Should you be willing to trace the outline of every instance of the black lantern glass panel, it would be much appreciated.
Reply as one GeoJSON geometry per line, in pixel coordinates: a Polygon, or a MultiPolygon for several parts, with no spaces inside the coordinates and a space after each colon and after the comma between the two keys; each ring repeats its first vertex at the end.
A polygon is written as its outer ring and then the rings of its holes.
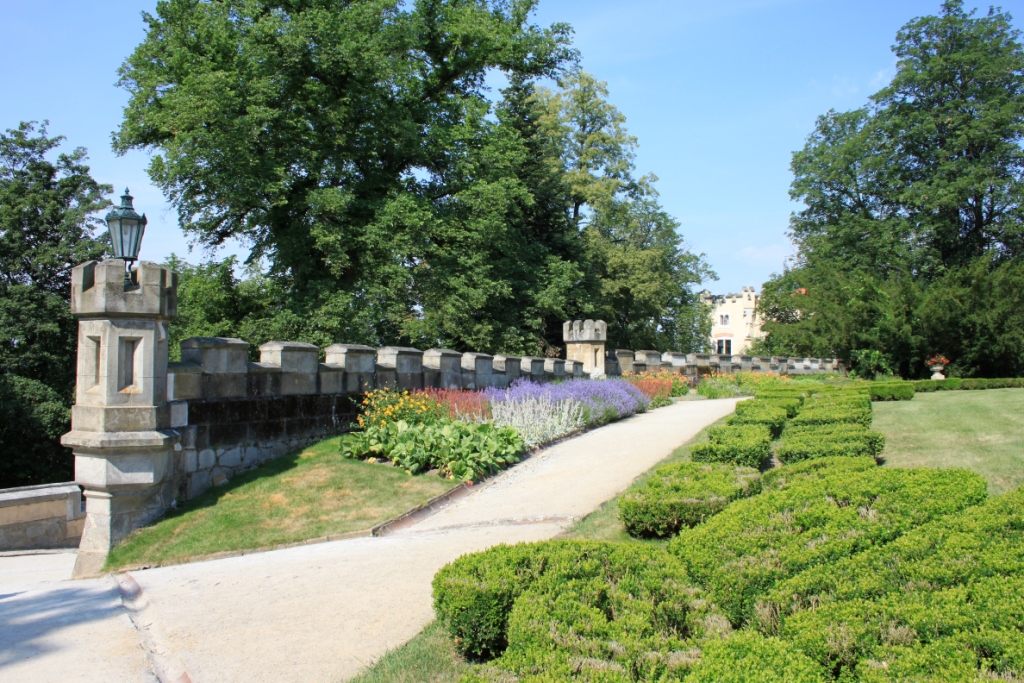
{"type": "Polygon", "coordinates": [[[127,189],[121,199],[121,205],[113,209],[106,217],[111,243],[112,253],[114,257],[130,262],[137,260],[146,226],[147,219],[144,214],[140,216],[134,209],[132,202],[133,198],[127,189]]]}

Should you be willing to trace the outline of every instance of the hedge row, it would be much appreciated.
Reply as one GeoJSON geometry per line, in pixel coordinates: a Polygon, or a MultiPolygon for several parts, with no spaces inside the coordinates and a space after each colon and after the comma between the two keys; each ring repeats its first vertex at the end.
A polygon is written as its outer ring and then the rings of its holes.
{"type": "Polygon", "coordinates": [[[774,405],[772,401],[754,400],[741,402],[738,406],[746,403],[753,404],[746,406],[742,412],[736,412],[727,419],[727,425],[762,425],[768,428],[772,438],[777,438],[781,432],[787,420],[788,413],[786,408],[774,405]]]}
{"type": "Polygon", "coordinates": [[[767,595],[759,611],[758,627],[768,634],[779,635],[831,671],[837,679],[941,681],[1019,680],[1024,670],[1024,533],[1024,488],[924,526],[890,543],[827,566],[814,568],[781,583],[767,595]],[[836,647],[835,635],[842,634],[843,647],[836,647]],[[879,678],[878,668],[884,669],[887,677],[879,678]]]}
{"type": "MultiPolygon", "coordinates": [[[[757,468],[771,455],[770,446],[773,437],[770,426],[756,423],[742,423],[728,426],[708,429],[709,442],[696,444],[691,449],[691,460],[700,463],[731,463],[735,465],[757,468]]],[[[759,419],[759,415],[753,419],[759,419]]]]}
{"type": "Polygon", "coordinates": [[[874,384],[869,387],[869,396],[872,401],[888,401],[909,400],[913,399],[915,392],[915,386],[913,382],[901,382],[897,383],[884,383],[874,384]]]}
{"type": "Polygon", "coordinates": [[[996,379],[963,379],[961,387],[964,390],[979,390],[1005,388],[1020,388],[1024,387],[1024,378],[998,378],[996,379]]]}
{"type": "Polygon", "coordinates": [[[695,529],[684,530],[669,545],[669,550],[682,560],[692,578],[708,592],[708,596],[736,628],[754,617],[757,601],[777,584],[808,568],[833,562],[890,541],[931,520],[983,502],[987,497],[987,483],[978,475],[964,470],[890,469],[880,468],[866,469],[858,462],[850,472],[846,465],[856,459],[834,458],[821,467],[794,473],[784,487],[736,502],[695,529]]]}
{"type": "Polygon", "coordinates": [[[738,501],[669,544],[670,553],[649,545],[567,541],[501,546],[456,560],[438,573],[433,585],[436,614],[453,635],[458,650],[473,660],[497,658],[463,678],[463,683],[590,681],[603,683],[824,682],[842,674],[842,680],[876,681],[871,667],[882,661],[894,680],[974,680],[976,676],[948,677],[949,670],[978,674],[978,660],[1006,679],[1020,672],[1019,624],[1024,622],[1024,583],[1004,578],[1024,574],[1024,498],[972,509],[986,499],[986,486],[979,476],[958,470],[892,470],[877,468],[871,458],[837,458],[774,469],[761,478],[763,493],[738,501]],[[972,586],[972,591],[942,592],[945,585],[972,586]],[[926,677],[918,670],[928,665],[938,676],[926,677]]]}
{"type": "Polygon", "coordinates": [[[741,415],[753,410],[757,411],[765,407],[782,408],[786,413],[787,418],[792,418],[798,413],[803,403],[803,397],[785,396],[777,396],[769,398],[756,398],[752,400],[742,401],[736,404],[735,413],[741,415]]]}
{"type": "Polygon", "coordinates": [[[885,448],[885,434],[871,430],[859,423],[838,423],[821,425],[788,425],[783,433],[782,440],[775,450],[776,455],[783,464],[789,464],[815,458],[843,456],[847,457],[866,456],[878,457],[885,448]]]}
{"type": "MultiPolygon", "coordinates": [[[[642,538],[662,538],[674,535],[683,527],[692,527],[719,512],[735,500],[759,493],[761,489],[759,472],[755,469],[721,464],[677,463],[659,467],[643,486],[625,493],[619,500],[620,516],[628,533],[632,536],[642,538]]],[[[767,437],[767,430],[762,427],[753,427],[764,431],[767,437]]]]}
{"type": "Polygon", "coordinates": [[[962,387],[962,380],[959,378],[949,378],[942,380],[919,380],[913,382],[916,392],[926,392],[952,390],[960,390],[962,387]]]}
{"type": "Polygon", "coordinates": [[[692,588],[683,566],[660,548],[637,544],[623,544],[588,541],[553,541],[500,547],[462,557],[441,569],[432,581],[435,612],[453,637],[457,650],[470,659],[478,660],[507,654],[507,659],[494,662],[502,668],[521,666],[524,662],[555,659],[567,653],[593,657],[596,649],[607,659],[609,654],[628,658],[630,652],[608,652],[608,640],[614,640],[636,655],[635,645],[643,644],[641,652],[677,649],[694,628],[687,619],[699,591],[692,588]],[[576,638],[557,638],[577,627],[576,638]],[[611,609],[594,610],[596,601],[611,609]],[[536,616],[539,628],[529,623],[536,616]]]}

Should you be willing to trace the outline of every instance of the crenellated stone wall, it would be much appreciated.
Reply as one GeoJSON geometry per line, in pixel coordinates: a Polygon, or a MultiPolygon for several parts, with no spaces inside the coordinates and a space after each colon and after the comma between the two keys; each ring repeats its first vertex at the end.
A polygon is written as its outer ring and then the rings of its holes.
{"type": "Polygon", "coordinates": [[[322,350],[311,344],[272,341],[260,347],[260,362],[248,362],[249,344],[241,340],[226,338],[192,338],[181,342],[181,362],[167,364],[167,395],[171,426],[181,437],[175,448],[173,488],[178,501],[188,500],[243,471],[349,429],[358,416],[360,395],[370,390],[384,388],[399,390],[503,388],[522,377],[542,382],[584,375],[582,362],[477,353],[463,353],[442,349],[421,350],[404,347],[375,348],[358,345],[336,344],[322,350]]]}

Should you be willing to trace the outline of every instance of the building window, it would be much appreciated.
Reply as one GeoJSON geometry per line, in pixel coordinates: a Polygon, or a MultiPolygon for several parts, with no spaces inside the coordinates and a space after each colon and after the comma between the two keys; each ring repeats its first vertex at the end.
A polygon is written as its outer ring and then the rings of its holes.
{"type": "Polygon", "coordinates": [[[717,355],[732,355],[731,339],[720,339],[715,341],[715,347],[717,355]]]}
{"type": "Polygon", "coordinates": [[[720,317],[720,326],[730,326],[730,318],[729,314],[721,314],[720,317]]]}
{"type": "Polygon", "coordinates": [[[750,310],[748,309],[744,309],[743,313],[743,317],[746,318],[748,318],[750,314],[750,310]]]}

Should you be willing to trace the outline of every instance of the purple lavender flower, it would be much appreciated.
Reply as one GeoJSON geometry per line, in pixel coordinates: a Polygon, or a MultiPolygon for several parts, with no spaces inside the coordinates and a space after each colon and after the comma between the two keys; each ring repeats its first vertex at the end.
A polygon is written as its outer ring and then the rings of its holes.
{"type": "Polygon", "coordinates": [[[586,421],[590,424],[601,423],[620,418],[646,409],[649,404],[649,399],[627,380],[615,379],[598,381],[586,379],[572,379],[555,384],[541,384],[521,377],[507,389],[490,388],[485,391],[492,402],[515,401],[542,398],[557,404],[563,401],[570,400],[577,402],[584,407],[586,421]]]}

